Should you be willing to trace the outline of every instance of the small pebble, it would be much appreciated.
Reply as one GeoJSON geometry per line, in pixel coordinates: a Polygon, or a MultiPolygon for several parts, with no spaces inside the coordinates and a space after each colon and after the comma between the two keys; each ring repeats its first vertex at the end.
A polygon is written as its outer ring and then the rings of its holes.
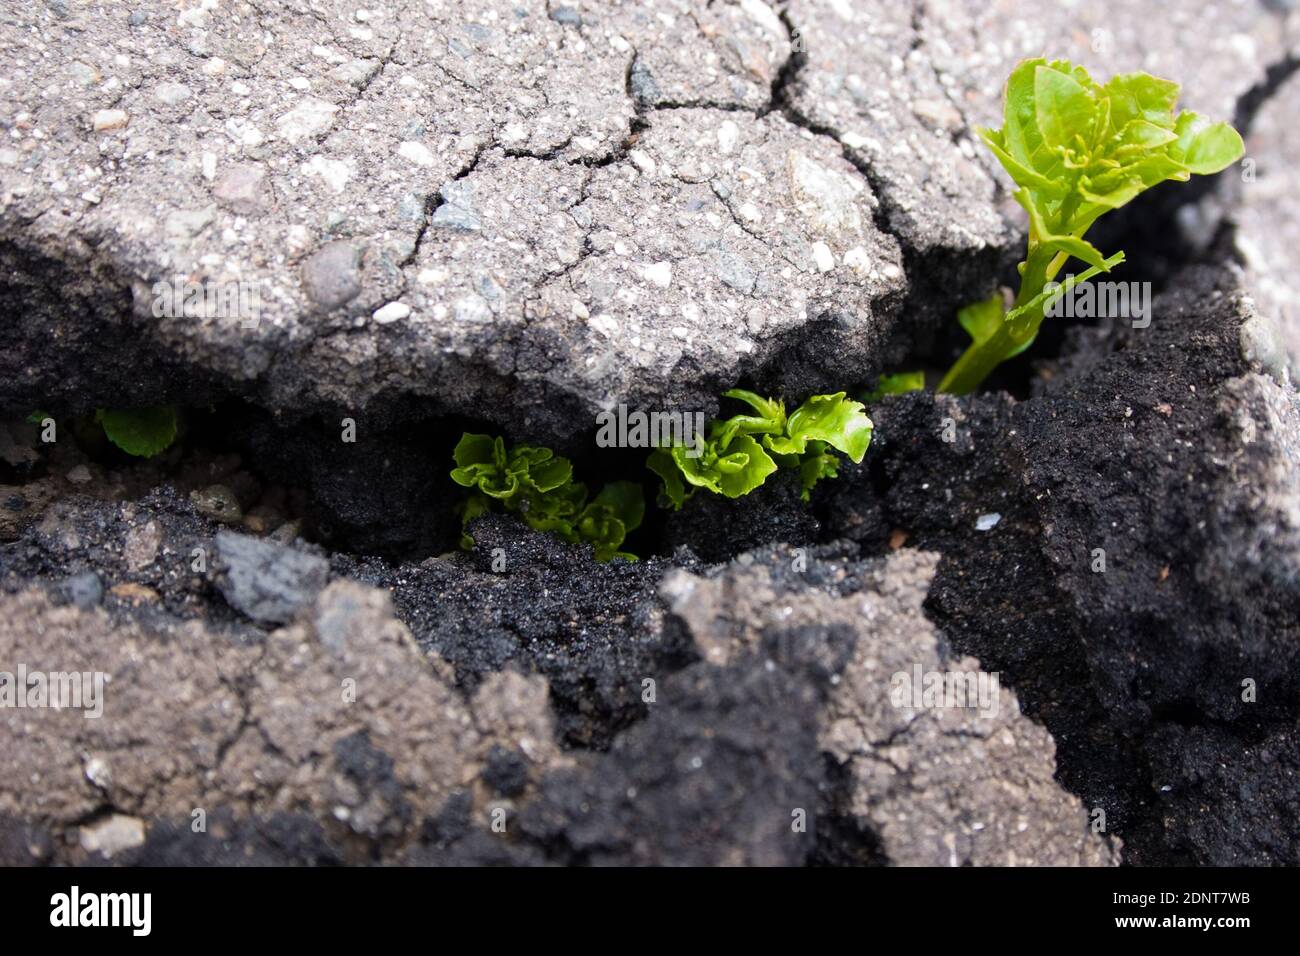
{"type": "Polygon", "coordinates": [[[128,115],[125,111],[118,109],[96,111],[92,117],[92,127],[96,132],[113,130],[125,127],[128,122],[128,115]]]}
{"type": "Polygon", "coordinates": [[[814,259],[816,266],[820,272],[825,273],[831,271],[834,266],[834,257],[828,245],[825,242],[819,241],[813,244],[812,249],[814,259]]]}
{"type": "Polygon", "coordinates": [[[103,595],[103,585],[97,573],[93,571],[86,571],[67,578],[63,583],[63,591],[69,602],[82,610],[88,610],[99,605],[102,601],[103,595]]]}
{"type": "Polygon", "coordinates": [[[411,308],[406,304],[399,302],[390,302],[373,313],[372,317],[377,324],[388,324],[408,317],[411,313],[411,308]]]}
{"type": "Polygon", "coordinates": [[[225,485],[216,484],[191,493],[190,498],[199,512],[218,521],[234,524],[242,521],[242,509],[234,492],[225,485]]]}
{"type": "Polygon", "coordinates": [[[192,90],[184,84],[173,82],[165,82],[158,85],[155,89],[155,97],[160,101],[168,105],[179,105],[192,97],[192,90]]]}
{"type": "Polygon", "coordinates": [[[420,143],[412,141],[400,143],[398,154],[403,158],[422,166],[428,167],[433,165],[434,161],[433,155],[427,147],[420,143]]]}
{"type": "Polygon", "coordinates": [[[645,267],[643,274],[646,280],[661,288],[667,288],[672,282],[672,272],[671,263],[663,261],[645,267]]]}

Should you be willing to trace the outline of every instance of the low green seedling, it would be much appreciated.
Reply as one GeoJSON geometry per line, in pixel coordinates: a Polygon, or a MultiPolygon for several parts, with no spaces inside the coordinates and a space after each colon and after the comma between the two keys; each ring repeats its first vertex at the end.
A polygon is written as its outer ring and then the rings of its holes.
{"type": "Polygon", "coordinates": [[[1013,195],[1030,217],[1027,255],[1020,265],[1020,289],[1009,311],[998,294],[962,309],[957,317],[973,342],[940,382],[939,391],[960,394],[972,392],[998,364],[1030,347],[1050,305],[1078,284],[1115,268],[1125,260],[1123,251],[1105,256],[1083,237],[1098,218],[1165,180],[1187,181],[1192,174],[1209,175],[1222,170],[1243,156],[1241,136],[1227,123],[1209,123],[1191,111],[1174,112],[1179,85],[1141,72],[1115,76],[1101,86],[1083,69],[1066,61],[1024,60],[1012,72],[1005,91],[1003,128],[978,132],[1018,187],[1013,195]],[[1059,284],[1053,281],[1070,258],[1081,260],[1089,268],[1059,284]]]}
{"type": "MultiPolygon", "coordinates": [[[[619,550],[627,535],[640,526],[644,516],[644,497],[640,485],[626,481],[607,483],[595,497],[588,501],[588,488],[574,479],[571,462],[548,448],[522,445],[507,448],[503,438],[465,432],[453,453],[456,466],[450,474],[455,483],[472,491],[460,507],[463,529],[474,519],[495,509],[516,515],[535,530],[551,533],[570,543],[587,543],[593,545],[597,559],[606,562],[616,557],[636,561],[635,555],[619,550]]],[[[461,547],[473,548],[473,538],[462,531],[461,547]]]]}
{"type": "Polygon", "coordinates": [[[922,370],[889,374],[882,374],[878,379],[875,387],[861,396],[863,402],[870,404],[877,402],[886,395],[893,394],[902,394],[915,391],[922,391],[925,387],[925,374],[922,370]]]}
{"type": "MultiPolygon", "coordinates": [[[[124,452],[139,457],[154,457],[170,447],[178,434],[178,411],[173,405],[129,409],[97,409],[94,419],[102,428],[107,438],[124,452]]],[[[28,421],[39,424],[50,415],[38,410],[28,416],[28,421]]]]}
{"type": "Polygon", "coordinates": [[[749,405],[755,414],[740,414],[710,423],[703,446],[694,458],[685,445],[654,449],[646,465],[663,480],[658,502],[677,511],[699,488],[730,498],[740,498],[762,485],[778,468],[797,469],[805,502],[819,480],[838,475],[839,452],[860,464],[870,443],[873,425],[861,403],[847,399],[845,393],[812,396],[787,417],[784,402],[737,388],[723,394],[749,405]]]}
{"type": "Polygon", "coordinates": [[[129,454],[140,457],[152,457],[167,449],[176,438],[178,427],[177,409],[171,405],[130,409],[98,409],[94,418],[103,427],[106,437],[118,447],[129,454]]]}

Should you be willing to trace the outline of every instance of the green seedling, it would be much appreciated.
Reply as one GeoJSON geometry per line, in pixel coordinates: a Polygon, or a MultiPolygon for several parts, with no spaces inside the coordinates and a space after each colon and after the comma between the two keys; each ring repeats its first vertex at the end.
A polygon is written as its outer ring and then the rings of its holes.
{"type": "Polygon", "coordinates": [[[677,511],[698,488],[733,499],[749,494],[780,468],[798,469],[804,501],[820,479],[838,475],[838,451],[860,464],[870,442],[873,425],[862,404],[847,399],[844,392],[812,396],[787,417],[783,401],[766,398],[745,390],[733,389],[723,395],[748,404],[756,414],[741,414],[709,423],[706,439],[693,458],[685,445],[654,449],[646,465],[663,480],[658,502],[677,511]]]}
{"type": "Polygon", "coordinates": [[[879,401],[883,396],[891,394],[901,394],[916,391],[922,391],[925,387],[925,374],[921,371],[915,371],[881,375],[878,379],[875,388],[865,393],[861,397],[863,402],[870,404],[879,401]]]}
{"type": "Polygon", "coordinates": [[[1127,203],[1142,192],[1166,180],[1187,181],[1192,174],[1215,174],[1239,159],[1245,150],[1240,136],[1228,123],[1209,123],[1191,111],[1174,112],[1179,85],[1144,73],[1121,74],[1100,86],[1081,66],[1039,58],[1022,61],[1011,74],[1005,92],[1003,128],[978,132],[1018,187],[1013,195],[1029,216],[1028,251],[1020,266],[1020,289],[1009,311],[998,294],[962,309],[957,318],[973,342],[940,382],[939,391],[964,394],[974,390],[995,367],[1033,343],[1048,307],[1075,286],[1123,263],[1124,252],[1105,256],[1083,237],[1100,216],[1127,203]],[[1070,258],[1081,260],[1089,268],[1059,284],[1053,281],[1070,258]]]}
{"type": "MultiPolygon", "coordinates": [[[[94,418],[110,441],[126,453],[139,457],[153,457],[165,450],[174,442],[178,431],[178,413],[174,405],[128,409],[97,409],[94,418]]],[[[50,417],[47,413],[37,410],[28,415],[27,421],[38,424],[50,417]]]]}
{"type": "Polygon", "coordinates": [[[128,409],[98,409],[94,418],[103,428],[107,438],[125,452],[138,457],[152,457],[167,449],[176,438],[178,426],[177,409],[171,406],[128,409]]]}
{"type": "MultiPolygon", "coordinates": [[[[640,526],[644,515],[644,500],[640,484],[624,481],[610,482],[589,502],[587,486],[574,480],[571,462],[547,448],[521,445],[509,449],[501,437],[464,433],[453,453],[456,466],[450,474],[454,482],[472,491],[460,507],[463,529],[470,521],[497,508],[517,516],[535,530],[551,533],[570,543],[590,543],[598,560],[607,561],[615,557],[636,561],[636,556],[619,550],[626,536],[640,526]]],[[[462,531],[461,547],[473,548],[473,538],[462,531]]]]}

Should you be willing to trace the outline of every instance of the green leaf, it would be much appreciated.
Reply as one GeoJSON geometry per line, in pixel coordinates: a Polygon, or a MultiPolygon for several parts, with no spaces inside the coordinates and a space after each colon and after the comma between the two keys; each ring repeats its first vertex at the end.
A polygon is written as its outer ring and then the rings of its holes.
{"type": "Polygon", "coordinates": [[[810,500],[812,490],[822,478],[833,478],[838,476],[839,458],[822,450],[814,450],[801,460],[799,467],[801,487],[801,498],[805,503],[810,500]]]}
{"type": "Polygon", "coordinates": [[[616,481],[605,485],[593,501],[592,506],[608,508],[622,523],[628,533],[637,529],[643,521],[645,510],[644,495],[640,484],[628,481],[616,481]]]}
{"type": "Polygon", "coordinates": [[[728,457],[732,463],[741,462],[743,467],[735,468],[724,468],[720,477],[720,492],[728,498],[737,498],[747,494],[763,484],[767,477],[777,470],[777,465],[751,435],[741,435],[730,444],[728,457]]]}
{"type": "Polygon", "coordinates": [[[705,462],[710,457],[707,453],[696,458],[687,458],[684,446],[673,446],[669,451],[679,473],[686,483],[695,487],[704,488],[715,493],[721,494],[721,471],[717,463],[716,454],[712,462],[705,462]]]}
{"type": "Polygon", "coordinates": [[[458,467],[465,468],[480,464],[493,464],[495,459],[504,460],[504,449],[502,440],[498,438],[494,439],[488,435],[464,433],[453,451],[453,457],[458,467]]]}
{"type": "Polygon", "coordinates": [[[465,487],[477,487],[485,493],[498,498],[509,498],[518,491],[518,475],[505,472],[506,456],[504,443],[501,438],[465,433],[453,451],[453,457],[459,466],[450,473],[453,481],[465,487]]]}
{"type": "Polygon", "coordinates": [[[1091,137],[1096,109],[1096,98],[1072,73],[1061,70],[1056,64],[1036,66],[1034,77],[1035,115],[1042,138],[1049,147],[1060,149],[1071,146],[1076,135],[1091,137]]]}
{"type": "Polygon", "coordinates": [[[921,371],[905,372],[881,375],[877,380],[875,388],[862,395],[862,400],[867,403],[878,402],[884,395],[893,394],[901,394],[916,391],[922,391],[925,387],[925,373],[921,371]]]}
{"type": "MultiPolygon", "coordinates": [[[[812,396],[787,417],[784,402],[733,389],[725,395],[745,402],[759,414],[711,422],[709,439],[701,455],[689,457],[685,446],[653,450],[646,465],[663,480],[658,499],[663,506],[680,509],[687,497],[699,488],[731,498],[744,496],[763,484],[768,476],[781,468],[799,470],[805,497],[819,478],[838,473],[838,459],[829,449],[836,448],[860,463],[870,442],[872,425],[862,403],[848,399],[845,393],[812,396]]],[[[903,373],[892,384],[900,390],[924,385],[921,373],[903,373]]]]}
{"type": "Polygon", "coordinates": [[[1099,86],[1084,70],[1067,62],[1025,59],[1010,72],[1005,92],[1002,129],[980,131],[981,137],[1018,186],[1015,195],[1030,219],[1029,247],[1020,268],[1022,286],[1015,300],[1022,304],[1006,317],[992,300],[962,309],[959,319],[974,341],[940,382],[940,388],[971,392],[996,365],[1029,346],[1041,323],[1046,283],[1055,278],[1067,256],[1083,261],[1094,275],[1122,261],[1122,253],[1108,258],[1083,237],[1099,217],[1164,181],[1186,181],[1193,174],[1215,174],[1240,158],[1244,150],[1239,134],[1225,123],[1206,124],[1193,112],[1175,113],[1178,84],[1143,73],[1122,74],[1099,86]]]}
{"type": "Polygon", "coordinates": [[[1031,221],[1031,242],[1061,251],[1078,258],[1091,265],[1101,265],[1104,259],[1100,251],[1083,239],[1067,235],[1054,235],[1050,233],[1038,209],[1032,201],[1028,190],[1019,189],[1013,195],[1026,211],[1031,221]]]}
{"type": "Polygon", "coordinates": [[[506,503],[508,510],[521,511],[527,496],[536,493],[544,494],[568,486],[572,478],[572,465],[567,459],[554,455],[550,449],[530,446],[519,446],[507,452],[504,441],[499,437],[466,433],[457,444],[452,456],[459,466],[450,472],[452,480],[464,487],[475,488],[490,497],[506,503]]]}
{"type": "Polygon", "coordinates": [[[1188,181],[1191,173],[1187,166],[1172,154],[1176,144],[1171,143],[1167,148],[1147,153],[1121,167],[1115,174],[1120,177],[1127,177],[1142,184],[1139,192],[1165,181],[1188,181]]]}
{"type": "Polygon", "coordinates": [[[1171,155],[1195,174],[1213,174],[1221,171],[1241,158],[1244,153],[1244,144],[1238,132],[1225,122],[1208,123],[1192,112],[1186,111],[1179,115],[1176,129],[1178,142],[1170,149],[1171,155]]]}
{"type": "MultiPolygon", "coordinates": [[[[473,473],[474,480],[470,483],[486,495],[499,500],[513,499],[520,492],[520,480],[518,474],[504,473],[489,466],[472,466],[472,468],[464,470],[473,473]],[[473,469],[483,469],[475,474],[473,469]]],[[[453,480],[457,474],[453,471],[453,480]]]]}
{"type": "Polygon", "coordinates": [[[656,448],[651,453],[647,461],[647,467],[662,479],[662,484],[658,497],[660,507],[670,507],[674,510],[680,510],[688,496],[681,472],[670,450],[665,448],[656,448]]]}
{"type": "Polygon", "coordinates": [[[172,406],[101,410],[96,411],[96,419],[102,426],[108,439],[128,454],[142,457],[152,457],[162,452],[171,445],[177,435],[177,410],[172,406]]]}
{"type": "Polygon", "coordinates": [[[672,457],[687,483],[732,498],[741,497],[763,484],[767,476],[776,471],[777,465],[751,435],[738,435],[731,442],[724,455],[709,452],[697,458],[687,457],[684,446],[675,446],[671,449],[672,457]]]}
{"type": "Polygon", "coordinates": [[[537,449],[548,453],[545,457],[531,465],[525,474],[527,482],[531,487],[541,492],[545,492],[560,488],[572,481],[572,466],[568,459],[559,456],[551,457],[549,449],[537,449]]]}
{"type": "Polygon", "coordinates": [[[1145,120],[1133,120],[1125,125],[1118,135],[1118,148],[1135,147],[1142,151],[1155,150],[1172,142],[1179,138],[1172,128],[1157,125],[1145,120]]]}
{"type": "MultiPolygon", "coordinates": [[[[597,561],[608,562],[616,557],[633,562],[638,560],[637,556],[628,552],[619,551],[616,546],[609,544],[606,540],[594,541],[594,554],[597,561]]],[[[623,536],[621,532],[615,532],[611,535],[611,539],[616,538],[621,539],[623,536]]],[[[617,519],[611,519],[611,527],[617,525],[617,519]]]]}
{"type": "Polygon", "coordinates": [[[980,127],[978,133],[1016,184],[1043,194],[1049,198],[1057,198],[1065,193],[1065,185],[1052,180],[1023,164],[1002,147],[1000,131],[991,131],[980,127]]]}
{"type": "Polygon", "coordinates": [[[723,396],[740,400],[750,405],[756,412],[759,418],[766,423],[783,424],[785,419],[784,401],[765,398],[747,390],[737,389],[732,389],[723,393],[723,396]]]}
{"type": "Polygon", "coordinates": [[[1044,237],[1043,244],[1048,247],[1067,254],[1081,260],[1089,265],[1103,267],[1105,259],[1100,251],[1090,243],[1083,239],[1070,236],[1053,235],[1044,237]]]}
{"type": "Polygon", "coordinates": [[[1115,75],[1102,87],[1103,93],[1110,102],[1110,125],[1113,130],[1121,130],[1134,120],[1141,120],[1167,128],[1171,127],[1173,120],[1173,112],[1180,88],[1178,84],[1143,72],[1115,75]]]}
{"type": "Polygon", "coordinates": [[[1005,90],[1002,146],[1021,166],[1034,172],[1050,182],[1057,182],[1065,167],[1058,153],[1046,144],[1038,126],[1035,90],[1036,70],[1047,62],[1041,58],[1023,60],[1011,73],[1005,90]]]}
{"type": "Polygon", "coordinates": [[[766,399],[751,392],[734,388],[724,393],[724,397],[730,397],[746,402],[758,412],[756,416],[738,415],[711,423],[709,439],[721,450],[727,450],[736,434],[779,434],[785,426],[786,418],[784,403],[778,400],[766,399]]]}
{"type": "Polygon", "coordinates": [[[1087,202],[1108,210],[1122,207],[1147,188],[1143,181],[1139,178],[1120,179],[1112,185],[1108,182],[1100,188],[1095,188],[1088,178],[1084,176],[1079,191],[1080,196],[1087,202]]]}
{"type": "Polygon", "coordinates": [[[617,556],[636,561],[635,555],[617,551],[627,534],[639,527],[644,515],[644,502],[640,484],[620,480],[606,485],[592,502],[588,504],[574,524],[572,530],[579,540],[592,544],[598,560],[607,561],[617,556]]]}
{"type": "Polygon", "coordinates": [[[1000,292],[994,292],[990,297],[962,308],[958,314],[958,321],[976,343],[982,343],[991,337],[1002,322],[1004,313],[1003,300],[1000,292]]]}
{"type": "MultiPolygon", "coordinates": [[[[572,463],[545,447],[520,446],[507,450],[503,439],[465,433],[452,454],[458,466],[450,474],[457,483],[476,490],[460,505],[463,527],[473,519],[497,507],[520,518],[532,529],[552,534],[571,544],[591,540],[601,561],[610,559],[628,531],[639,525],[645,512],[639,485],[619,481],[605,487],[595,501],[587,504],[587,486],[572,479],[572,463]]],[[[472,537],[462,532],[461,546],[468,549],[474,545],[472,537]]]]}
{"type": "Polygon", "coordinates": [[[583,509],[587,499],[587,488],[582,482],[571,482],[556,489],[546,492],[538,492],[530,488],[522,488],[520,493],[514,498],[503,501],[503,506],[509,511],[523,515],[531,520],[558,520],[571,523],[583,509]]]}
{"type": "Polygon", "coordinates": [[[541,514],[530,514],[526,513],[521,516],[527,525],[534,530],[545,533],[551,534],[570,544],[578,544],[582,539],[572,520],[541,514]]]}
{"type": "Polygon", "coordinates": [[[789,416],[786,429],[789,442],[772,441],[769,446],[775,451],[784,454],[804,452],[807,441],[822,441],[844,453],[855,463],[860,463],[870,443],[873,425],[862,403],[847,399],[845,391],[832,394],[811,396],[789,416]]]}

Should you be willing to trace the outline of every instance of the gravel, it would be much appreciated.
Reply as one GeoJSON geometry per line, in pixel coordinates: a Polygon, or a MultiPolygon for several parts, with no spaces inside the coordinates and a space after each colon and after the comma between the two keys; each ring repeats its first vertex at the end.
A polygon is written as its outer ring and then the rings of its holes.
{"type": "Polygon", "coordinates": [[[282,545],[247,535],[221,531],[215,536],[217,555],[225,571],[218,581],[218,588],[232,607],[259,623],[284,623],[310,603],[326,583],[329,565],[325,558],[291,546],[282,545]]]}

